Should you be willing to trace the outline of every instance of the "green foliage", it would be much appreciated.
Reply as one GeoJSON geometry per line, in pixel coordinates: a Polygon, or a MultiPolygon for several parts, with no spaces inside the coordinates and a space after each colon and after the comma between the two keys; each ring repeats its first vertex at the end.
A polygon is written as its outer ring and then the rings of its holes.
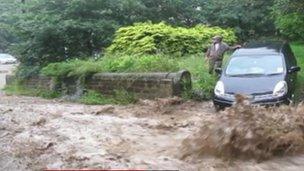
{"type": "Polygon", "coordinates": [[[125,90],[116,90],[113,97],[114,99],[114,103],[117,104],[124,105],[131,104],[137,102],[137,99],[135,95],[125,90]]]}
{"type": "Polygon", "coordinates": [[[125,105],[133,103],[135,103],[137,100],[134,95],[124,90],[116,90],[113,96],[105,96],[98,92],[91,90],[90,90],[82,96],[79,100],[79,102],[90,105],[97,105],[114,104],[125,105]]]}
{"type": "Polygon", "coordinates": [[[275,36],[275,28],[273,19],[271,16],[271,9],[274,0],[212,0],[201,0],[205,2],[202,8],[201,12],[201,16],[205,17],[206,22],[212,25],[216,25],[222,27],[229,27],[235,29],[238,37],[242,40],[246,41],[250,38],[254,39],[260,36],[275,36]]]}
{"type": "Polygon", "coordinates": [[[102,58],[98,60],[74,60],[66,62],[54,63],[50,64],[42,69],[41,73],[47,76],[55,77],[61,79],[67,77],[74,77],[72,76],[81,77],[85,77],[95,73],[102,72],[149,72],[176,71],[179,69],[177,64],[175,60],[167,57],[159,56],[146,55],[142,56],[135,56],[135,57],[127,55],[117,57],[113,56],[107,56],[102,58]]]}
{"type": "Polygon", "coordinates": [[[166,23],[153,24],[150,22],[146,23],[138,23],[131,26],[121,28],[116,32],[116,36],[111,46],[107,49],[107,53],[112,54],[118,53],[129,54],[141,54],[161,54],[182,56],[188,54],[194,54],[199,53],[206,49],[211,38],[216,35],[222,35],[227,43],[233,43],[237,40],[232,29],[222,29],[218,27],[208,27],[203,25],[199,25],[195,27],[191,28],[174,27],[164,24],[166,23]]]}
{"type": "Polygon", "coordinates": [[[34,75],[38,75],[41,69],[41,67],[37,66],[30,66],[22,65],[22,64],[18,66],[15,74],[16,76],[19,80],[23,80],[28,78],[34,75]]]}
{"type": "Polygon", "coordinates": [[[0,52],[8,52],[11,45],[18,42],[18,38],[17,35],[15,35],[11,26],[16,21],[12,16],[11,18],[11,14],[21,13],[21,9],[18,0],[0,0],[0,52]]]}
{"type": "Polygon", "coordinates": [[[76,76],[81,77],[81,76],[85,77],[91,74],[96,73],[102,71],[103,67],[100,62],[99,62],[92,60],[70,60],[72,61],[62,62],[52,63],[45,67],[41,70],[41,73],[47,76],[55,77],[61,79],[65,78],[66,77],[72,77],[76,76]]]}
{"type": "Polygon", "coordinates": [[[9,0],[0,0],[8,2],[5,7],[16,7],[8,14],[16,21],[9,24],[13,27],[16,34],[23,41],[14,47],[15,53],[17,53],[22,64],[28,66],[44,66],[50,63],[59,62],[75,58],[79,58],[83,56],[90,56],[102,52],[111,42],[116,29],[122,26],[133,24],[135,22],[141,22],[150,20],[154,22],[166,21],[173,24],[189,24],[200,21],[197,19],[193,19],[192,14],[198,12],[194,10],[199,3],[195,0],[191,0],[194,6],[187,6],[189,0],[176,1],[136,0],[57,0],[50,1],[48,0],[25,0],[26,3],[21,5],[20,1],[16,1],[13,5],[9,3],[9,0]],[[21,8],[25,12],[21,14],[21,8]],[[15,9],[20,10],[17,13],[15,9]],[[186,14],[182,14],[184,10],[186,14]],[[163,12],[159,13],[160,9],[163,12]]]}
{"type": "Polygon", "coordinates": [[[110,99],[104,96],[100,93],[92,90],[90,90],[86,93],[81,97],[80,96],[79,102],[82,103],[89,105],[98,105],[113,104],[113,103],[112,99],[110,99]]]}
{"type": "Polygon", "coordinates": [[[48,99],[52,99],[60,97],[60,93],[57,92],[40,89],[34,89],[28,88],[22,85],[22,82],[18,81],[16,81],[11,84],[6,86],[4,89],[5,92],[9,95],[18,95],[29,96],[33,96],[40,97],[48,99]]]}
{"type": "Polygon", "coordinates": [[[191,74],[192,78],[194,92],[191,92],[187,94],[188,98],[205,99],[209,99],[212,97],[214,86],[216,82],[216,77],[208,73],[208,65],[203,58],[204,54],[196,54],[198,55],[193,55],[185,57],[179,60],[179,68],[188,70],[191,74]]]}
{"type": "Polygon", "coordinates": [[[295,13],[291,13],[293,14],[288,14],[278,17],[276,21],[277,26],[281,33],[290,39],[295,40],[304,40],[304,13],[303,15],[295,13]]]}
{"type": "Polygon", "coordinates": [[[275,3],[273,7],[273,15],[276,20],[275,23],[281,34],[282,34],[288,38],[294,40],[299,40],[303,41],[304,39],[304,13],[303,8],[304,10],[304,4],[302,0],[275,0],[275,3]]]}
{"type": "Polygon", "coordinates": [[[301,68],[302,70],[303,71],[299,72],[298,77],[297,88],[295,94],[295,100],[298,101],[303,101],[304,97],[304,71],[303,73],[304,65],[304,43],[299,42],[295,42],[291,44],[292,49],[297,59],[298,64],[301,68]]]}
{"type": "Polygon", "coordinates": [[[192,75],[193,81],[193,86],[195,90],[201,92],[205,99],[210,99],[212,95],[213,88],[216,81],[216,78],[208,73],[207,68],[209,67],[205,63],[203,58],[203,54],[190,55],[179,58],[173,59],[167,56],[159,55],[154,55],[132,56],[127,55],[119,56],[107,56],[96,61],[94,60],[74,60],[67,62],[56,63],[50,64],[42,69],[41,73],[47,76],[51,76],[59,79],[63,79],[66,77],[85,77],[95,73],[102,72],[174,72],[185,69],[190,71],[192,75]]]}
{"type": "Polygon", "coordinates": [[[38,65],[43,66],[47,65],[48,63],[64,61],[69,59],[78,58],[84,56],[90,56],[99,51],[110,43],[113,34],[118,26],[118,22],[114,19],[108,17],[111,9],[113,10],[112,3],[108,0],[99,1],[99,0],[86,1],[80,0],[68,0],[64,1],[58,0],[53,1],[43,0],[26,2],[25,9],[26,13],[16,16],[18,19],[14,26],[17,33],[23,40],[23,42],[14,48],[19,55],[21,63],[28,66],[38,65]]]}

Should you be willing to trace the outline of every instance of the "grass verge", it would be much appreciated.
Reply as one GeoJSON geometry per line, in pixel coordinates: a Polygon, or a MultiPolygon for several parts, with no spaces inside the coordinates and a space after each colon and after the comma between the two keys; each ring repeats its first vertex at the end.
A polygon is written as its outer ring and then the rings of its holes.
{"type": "Polygon", "coordinates": [[[52,99],[60,97],[60,93],[53,91],[46,90],[40,89],[33,89],[23,86],[21,82],[16,81],[10,85],[7,85],[3,90],[7,93],[5,94],[11,95],[15,95],[30,96],[41,97],[47,99],[52,99]]]}
{"type": "Polygon", "coordinates": [[[97,105],[114,104],[125,105],[134,103],[138,100],[137,99],[134,94],[132,94],[124,90],[116,90],[113,95],[109,96],[102,95],[101,93],[91,90],[90,90],[82,96],[78,101],[81,103],[83,103],[89,105],[97,105]]]}
{"type": "Polygon", "coordinates": [[[293,51],[297,59],[298,65],[299,66],[300,66],[302,70],[298,74],[297,88],[295,94],[295,98],[296,102],[302,101],[304,98],[304,64],[304,42],[294,42],[290,44],[292,45],[291,46],[293,51]]]}

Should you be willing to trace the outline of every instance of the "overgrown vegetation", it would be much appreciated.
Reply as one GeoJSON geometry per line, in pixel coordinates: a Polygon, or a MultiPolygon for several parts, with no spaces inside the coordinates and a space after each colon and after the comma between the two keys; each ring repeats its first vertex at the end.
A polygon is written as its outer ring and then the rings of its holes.
{"type": "Polygon", "coordinates": [[[157,55],[149,55],[137,56],[124,55],[120,56],[105,56],[98,60],[74,60],[66,62],[54,63],[50,64],[42,69],[41,73],[47,76],[55,77],[60,79],[60,78],[76,76],[78,77],[87,76],[99,72],[155,72],[178,71],[179,68],[177,64],[175,59],[167,56],[157,55]]]}
{"type": "Polygon", "coordinates": [[[304,97],[304,71],[303,73],[304,67],[304,43],[298,42],[294,42],[296,43],[292,43],[291,46],[297,59],[298,64],[301,68],[302,70],[298,74],[297,86],[295,94],[295,100],[298,101],[303,101],[304,97]]]}
{"type": "Polygon", "coordinates": [[[291,40],[298,40],[303,41],[304,39],[304,4],[302,0],[275,0],[275,2],[273,8],[273,13],[275,20],[276,18],[275,23],[277,27],[280,31],[280,33],[291,40]]]}
{"type": "Polygon", "coordinates": [[[236,42],[236,37],[232,29],[224,29],[217,27],[209,27],[202,25],[197,25],[196,27],[190,28],[174,27],[164,24],[166,23],[153,24],[150,22],[146,23],[137,23],[133,26],[125,27],[120,28],[117,32],[114,40],[109,48],[107,48],[107,53],[114,54],[118,53],[123,54],[135,55],[138,54],[161,54],[170,55],[174,57],[179,56],[183,56],[189,54],[195,54],[200,53],[209,46],[210,41],[213,36],[218,35],[222,35],[227,43],[231,44],[236,42]]]}
{"type": "Polygon", "coordinates": [[[60,93],[53,91],[46,90],[42,89],[32,89],[28,87],[23,86],[22,82],[16,81],[15,80],[12,84],[8,85],[4,88],[4,91],[9,95],[17,95],[30,96],[43,97],[41,98],[52,99],[57,98],[61,96],[60,93]]]}
{"type": "Polygon", "coordinates": [[[124,90],[116,90],[114,94],[110,96],[109,95],[107,96],[101,94],[101,93],[91,90],[90,90],[82,96],[78,101],[85,104],[92,105],[97,105],[114,104],[125,105],[134,103],[138,100],[137,99],[134,94],[132,94],[124,90]]]}
{"type": "MultiPolygon", "coordinates": [[[[176,72],[185,69],[191,72],[193,83],[194,89],[199,91],[201,95],[197,98],[210,99],[212,94],[216,78],[215,76],[211,75],[207,72],[207,65],[204,60],[203,54],[196,54],[174,59],[168,56],[160,55],[151,55],[135,56],[125,55],[118,57],[105,57],[98,60],[97,61],[93,60],[74,60],[69,62],[55,63],[51,64],[46,67],[42,68],[42,74],[60,79],[63,79],[67,77],[84,77],[89,76],[95,73],[102,72],[176,72]]],[[[197,92],[191,92],[188,95],[189,98],[196,98],[197,92]]]]}

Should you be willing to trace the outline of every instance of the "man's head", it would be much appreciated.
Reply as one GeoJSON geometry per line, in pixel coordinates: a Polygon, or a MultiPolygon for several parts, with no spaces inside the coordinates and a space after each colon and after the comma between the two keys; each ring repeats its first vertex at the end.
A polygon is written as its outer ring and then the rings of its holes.
{"type": "Polygon", "coordinates": [[[217,36],[219,35],[215,36],[212,38],[212,42],[214,43],[218,43],[222,42],[223,38],[222,36],[217,36]]]}

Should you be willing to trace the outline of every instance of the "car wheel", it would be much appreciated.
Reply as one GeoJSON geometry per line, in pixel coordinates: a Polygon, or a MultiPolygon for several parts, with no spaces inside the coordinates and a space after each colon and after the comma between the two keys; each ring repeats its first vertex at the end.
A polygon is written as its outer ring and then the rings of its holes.
{"type": "Polygon", "coordinates": [[[214,105],[216,112],[219,112],[224,110],[226,108],[224,106],[218,105],[214,105]]]}

